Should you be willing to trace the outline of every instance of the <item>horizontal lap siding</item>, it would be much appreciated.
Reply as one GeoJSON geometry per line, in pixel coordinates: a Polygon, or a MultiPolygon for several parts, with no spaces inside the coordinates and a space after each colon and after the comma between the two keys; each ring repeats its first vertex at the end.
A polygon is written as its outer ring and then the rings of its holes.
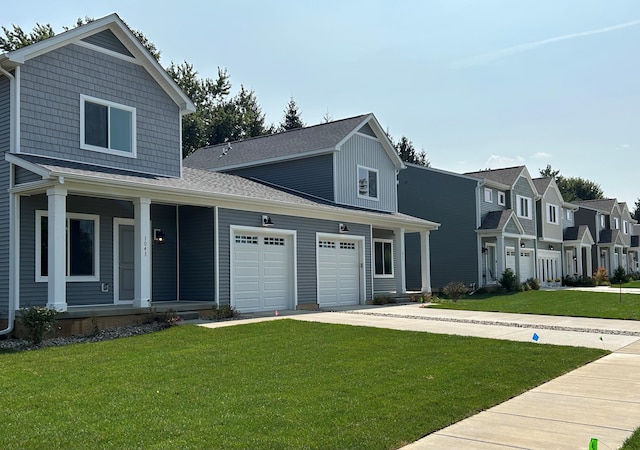
{"type": "Polygon", "coordinates": [[[10,150],[10,90],[10,80],[5,76],[0,75],[0,152],[6,152],[10,150]]]}
{"type": "Polygon", "coordinates": [[[15,184],[17,185],[37,181],[42,180],[42,177],[34,173],[22,168],[18,166],[13,166],[15,167],[14,171],[15,175],[15,184]]]}
{"type": "MultiPolygon", "coordinates": [[[[338,233],[338,222],[288,216],[269,214],[274,224],[272,228],[263,228],[264,232],[274,229],[279,230],[297,230],[297,265],[298,305],[310,305],[317,304],[316,240],[316,233],[338,233]]],[[[219,230],[220,304],[230,304],[230,225],[260,227],[262,213],[224,209],[219,209],[219,230]]],[[[349,236],[365,236],[365,267],[366,299],[371,299],[372,294],[370,279],[370,254],[369,225],[346,223],[349,230],[349,236]]]]}
{"type": "Polygon", "coordinates": [[[315,196],[332,201],[334,197],[333,154],[319,156],[241,169],[237,169],[229,172],[247,178],[253,178],[315,196]]]}
{"type": "Polygon", "coordinates": [[[180,176],[181,153],[179,108],[151,77],[142,66],[87,48],[75,45],[68,45],[28,61],[21,67],[21,152],[121,169],[171,176],[180,176]],[[136,108],[137,126],[137,159],[88,150],[80,150],[80,98],[82,94],[136,108]]]}
{"type": "Polygon", "coordinates": [[[173,206],[151,204],[151,230],[160,229],[165,235],[165,242],[162,244],[152,244],[152,301],[177,301],[177,241],[176,208],[173,206]]]}
{"type": "MultiPolygon", "coordinates": [[[[409,166],[407,169],[400,171],[398,192],[400,212],[440,223],[440,228],[430,233],[429,237],[431,264],[431,283],[433,289],[438,290],[452,281],[461,281],[466,284],[478,283],[478,266],[476,226],[476,181],[437,171],[409,166]]],[[[407,288],[411,290],[421,290],[421,258],[419,234],[413,233],[405,237],[406,259],[406,276],[407,288]]],[[[499,205],[487,203],[497,209],[499,205]]]]}
{"type": "MultiPolygon", "coordinates": [[[[126,201],[72,196],[68,196],[67,201],[67,213],[73,213],[92,214],[100,216],[100,234],[99,238],[100,246],[99,264],[100,280],[93,282],[67,282],[67,305],[72,306],[107,304],[113,303],[113,294],[110,290],[105,293],[101,292],[101,283],[107,283],[113,288],[113,217],[133,218],[133,207],[131,203],[126,201]]],[[[29,197],[21,197],[20,242],[20,306],[45,305],[47,302],[47,282],[35,282],[35,210],[47,211],[48,203],[46,194],[29,197]]]]}
{"type": "Polygon", "coordinates": [[[6,191],[9,187],[9,174],[10,166],[8,162],[4,161],[0,161],[0,315],[4,316],[8,308],[9,288],[9,248],[10,238],[9,234],[10,218],[9,200],[10,194],[6,191]]]}
{"type": "Polygon", "coordinates": [[[179,208],[180,282],[180,300],[187,301],[211,301],[215,300],[214,221],[214,208],[182,206],[179,208]]]}

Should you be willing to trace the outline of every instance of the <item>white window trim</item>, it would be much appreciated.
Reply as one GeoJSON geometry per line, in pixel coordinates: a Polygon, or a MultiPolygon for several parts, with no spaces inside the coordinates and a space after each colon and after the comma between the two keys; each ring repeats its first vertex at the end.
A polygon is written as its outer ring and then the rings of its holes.
{"type": "Polygon", "coordinates": [[[498,205],[503,206],[507,205],[506,204],[506,195],[504,191],[498,191],[498,205]]]}
{"type": "MultiPolygon", "coordinates": [[[[87,150],[132,158],[137,158],[137,128],[136,109],[132,107],[81,94],[80,97],[80,148],[86,150],[87,150]],[[132,116],[132,140],[131,144],[132,148],[131,152],[122,151],[109,148],[105,148],[88,144],[85,143],[85,103],[86,101],[131,112],[132,116]]],[[[107,131],[110,137],[110,124],[107,131]]]]}
{"type": "Polygon", "coordinates": [[[533,218],[532,213],[532,199],[528,197],[517,195],[516,194],[517,212],[517,216],[522,218],[531,219],[533,218]],[[524,214],[521,207],[521,200],[524,200],[522,199],[527,200],[527,210],[524,214]]]}
{"type": "Polygon", "coordinates": [[[493,203],[493,190],[489,188],[484,188],[484,201],[487,203],[493,203]]]}
{"type": "MultiPolygon", "coordinates": [[[[389,279],[394,278],[395,270],[395,265],[394,258],[395,260],[394,248],[394,244],[392,239],[385,239],[373,238],[373,249],[374,247],[373,254],[374,258],[373,263],[373,270],[374,278],[385,278],[389,279]],[[391,256],[392,254],[391,262],[391,274],[376,274],[375,265],[375,244],[379,242],[383,244],[383,252],[385,243],[390,243],[391,247],[391,256]]],[[[383,267],[384,265],[384,254],[383,256],[383,267]]]]}
{"type": "Polygon", "coordinates": [[[600,225],[603,230],[606,226],[606,220],[604,215],[601,215],[600,218],[600,225]]]}
{"type": "Polygon", "coordinates": [[[569,209],[567,209],[566,212],[566,220],[572,222],[573,220],[573,211],[569,209]]]}
{"type": "Polygon", "coordinates": [[[559,224],[559,207],[556,205],[548,203],[547,205],[547,209],[546,213],[547,217],[547,223],[552,224],[559,224]],[[554,216],[555,220],[551,220],[552,218],[550,212],[552,208],[555,212],[554,216]]]}
{"type": "Polygon", "coordinates": [[[623,220],[623,231],[625,235],[629,234],[629,222],[625,220],[623,220]]]}
{"type": "Polygon", "coordinates": [[[615,217],[613,218],[613,223],[614,229],[619,230],[620,228],[619,218],[615,217]]]}
{"type": "Polygon", "coordinates": [[[356,180],[357,197],[363,199],[371,200],[375,201],[379,201],[380,195],[380,183],[379,170],[375,169],[365,166],[357,165],[356,180]],[[371,171],[376,173],[376,189],[377,197],[372,197],[368,195],[364,195],[360,194],[359,183],[360,177],[359,175],[360,169],[365,169],[363,170],[371,171]]]}
{"type": "MultiPolygon", "coordinates": [[[[100,218],[98,215],[71,213],[66,213],[66,230],[65,235],[66,239],[65,248],[66,254],[65,259],[66,269],[66,273],[69,273],[70,266],[69,251],[70,240],[68,238],[69,227],[68,224],[69,219],[92,220],[94,223],[94,265],[95,271],[94,275],[84,276],[74,276],[66,275],[66,282],[92,282],[100,280],[100,269],[99,265],[100,245],[100,229],[99,231],[100,218]]],[[[41,230],[41,217],[48,217],[48,211],[40,210],[36,210],[35,239],[35,282],[47,282],[49,277],[41,275],[41,230]]]]}

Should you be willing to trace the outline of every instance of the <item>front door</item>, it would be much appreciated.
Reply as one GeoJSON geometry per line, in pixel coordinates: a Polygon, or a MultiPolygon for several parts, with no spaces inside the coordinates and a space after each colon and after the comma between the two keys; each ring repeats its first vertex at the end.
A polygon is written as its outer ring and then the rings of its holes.
{"type": "Polygon", "coordinates": [[[114,302],[116,303],[133,301],[135,289],[134,262],[134,245],[135,241],[134,230],[134,221],[130,219],[114,219],[114,302]]]}

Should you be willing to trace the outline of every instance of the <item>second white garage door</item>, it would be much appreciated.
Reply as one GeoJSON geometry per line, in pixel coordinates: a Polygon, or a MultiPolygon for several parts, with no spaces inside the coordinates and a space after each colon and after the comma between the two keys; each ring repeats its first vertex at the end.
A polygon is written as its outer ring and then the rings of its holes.
{"type": "Polygon", "coordinates": [[[350,305],[360,304],[361,269],[360,256],[360,241],[355,241],[327,238],[318,240],[317,244],[318,258],[318,303],[320,307],[350,305]]]}
{"type": "Polygon", "coordinates": [[[233,236],[232,286],[232,304],[237,311],[246,312],[292,309],[293,305],[293,240],[291,235],[273,235],[245,232],[235,232],[233,236]]]}

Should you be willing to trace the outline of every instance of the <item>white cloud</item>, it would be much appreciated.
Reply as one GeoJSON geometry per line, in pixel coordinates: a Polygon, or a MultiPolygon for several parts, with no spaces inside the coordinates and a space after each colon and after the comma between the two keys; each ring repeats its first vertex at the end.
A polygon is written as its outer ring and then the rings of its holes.
{"type": "Polygon", "coordinates": [[[621,148],[626,150],[631,148],[631,146],[630,145],[625,143],[626,144],[620,144],[620,146],[621,148]]]}
{"type": "Polygon", "coordinates": [[[496,155],[491,155],[486,161],[483,168],[487,168],[494,169],[515,166],[524,165],[525,161],[524,157],[518,156],[513,157],[496,155]]]}
{"type": "Polygon", "coordinates": [[[531,156],[533,157],[531,158],[538,159],[547,159],[551,157],[552,155],[548,153],[544,152],[537,152],[531,156]]]}
{"type": "Polygon", "coordinates": [[[493,61],[509,57],[519,53],[534,49],[538,47],[562,41],[574,39],[613,31],[634,26],[640,25],[640,20],[635,20],[611,26],[588,31],[568,34],[554,37],[538,41],[518,45],[499,50],[478,55],[465,59],[457,61],[452,63],[452,68],[464,68],[473,66],[486,64],[493,61]]]}

